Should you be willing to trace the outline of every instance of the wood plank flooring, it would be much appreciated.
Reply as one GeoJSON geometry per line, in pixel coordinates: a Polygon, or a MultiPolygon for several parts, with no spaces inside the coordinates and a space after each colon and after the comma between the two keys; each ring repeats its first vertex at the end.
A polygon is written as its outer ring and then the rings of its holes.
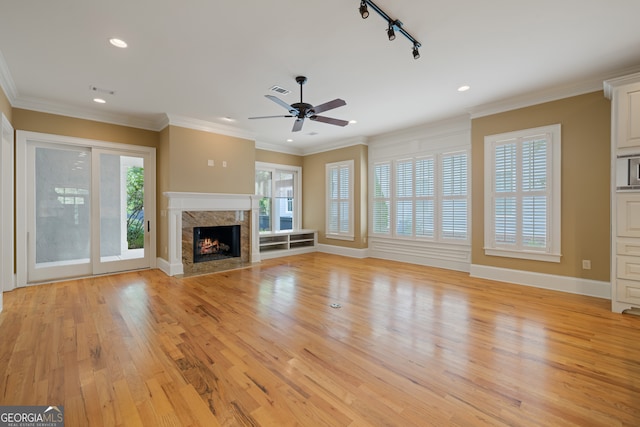
{"type": "Polygon", "coordinates": [[[171,278],[156,270],[98,277],[18,289],[4,295],[5,310],[0,316],[0,405],[64,405],[67,426],[587,426],[640,426],[640,317],[611,313],[605,300],[470,278],[468,274],[379,260],[359,260],[319,253],[266,261],[252,268],[188,278],[171,278]]]}

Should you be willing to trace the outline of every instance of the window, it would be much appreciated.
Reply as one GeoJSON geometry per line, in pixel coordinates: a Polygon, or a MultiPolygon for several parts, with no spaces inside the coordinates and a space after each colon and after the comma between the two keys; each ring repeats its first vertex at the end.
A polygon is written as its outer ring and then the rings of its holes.
{"type": "Polygon", "coordinates": [[[561,129],[560,124],[485,137],[485,251],[487,255],[504,256],[554,262],[560,262],[560,175],[561,129]]]}
{"type": "Polygon", "coordinates": [[[291,230],[300,229],[300,208],[299,183],[301,172],[299,167],[256,162],[256,168],[255,187],[256,195],[261,196],[259,203],[259,231],[263,232],[291,230]]]}
{"type": "Polygon", "coordinates": [[[354,240],[353,209],[353,189],[354,161],[349,161],[327,164],[326,167],[327,202],[326,223],[326,232],[327,238],[350,240],[354,240]]]}
{"type": "Polygon", "coordinates": [[[463,150],[449,153],[436,153],[426,156],[380,162],[373,165],[373,190],[372,235],[421,239],[444,242],[460,241],[468,242],[469,195],[468,188],[468,152],[463,150]]]}

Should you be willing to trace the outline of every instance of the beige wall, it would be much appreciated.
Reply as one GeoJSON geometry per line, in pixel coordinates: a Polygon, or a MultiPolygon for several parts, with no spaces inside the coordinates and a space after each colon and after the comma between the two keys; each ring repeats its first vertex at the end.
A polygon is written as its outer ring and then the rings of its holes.
{"type": "Polygon", "coordinates": [[[153,147],[157,147],[158,141],[158,132],[88,120],[69,117],[15,108],[13,112],[13,125],[16,130],[22,130],[59,135],[120,143],[153,147]]]}
{"type": "Polygon", "coordinates": [[[367,172],[368,150],[366,145],[355,145],[353,146],[321,153],[305,156],[303,160],[303,228],[314,229],[318,230],[318,243],[327,244],[358,249],[367,248],[367,172]],[[354,223],[355,241],[347,241],[325,238],[325,214],[326,210],[325,203],[325,164],[348,160],[354,160],[354,223]]]}
{"type": "MultiPolygon", "coordinates": [[[[294,155],[259,149],[255,149],[255,160],[259,162],[279,164],[302,167],[303,165],[303,156],[294,155]]],[[[304,178],[304,171],[303,173],[303,180],[304,178]]]]}
{"type": "Polygon", "coordinates": [[[156,189],[157,193],[156,200],[157,214],[158,212],[157,223],[157,253],[159,257],[168,260],[168,219],[167,215],[168,199],[162,194],[169,190],[169,136],[169,128],[167,125],[159,134],[159,139],[156,160],[156,172],[157,176],[156,189]]]}
{"type": "Polygon", "coordinates": [[[569,98],[472,120],[472,264],[605,281],[609,281],[610,257],[610,215],[609,207],[610,187],[610,122],[611,108],[610,101],[605,98],[602,91],[569,98]],[[553,124],[562,124],[562,196],[561,245],[562,259],[560,263],[541,262],[489,256],[485,256],[483,249],[484,235],[484,136],[553,124]],[[591,259],[592,270],[582,270],[582,259],[591,259]]]}
{"type": "Polygon", "coordinates": [[[215,193],[254,194],[255,166],[255,141],[174,126],[169,126],[169,173],[168,191],[215,193]],[[208,167],[208,160],[214,160],[214,167],[208,167]],[[226,161],[227,167],[222,165],[226,161]]]}
{"type": "Polygon", "coordinates": [[[2,113],[6,116],[10,123],[13,123],[12,118],[12,107],[6,95],[1,86],[0,87],[0,113],[2,113]]]}

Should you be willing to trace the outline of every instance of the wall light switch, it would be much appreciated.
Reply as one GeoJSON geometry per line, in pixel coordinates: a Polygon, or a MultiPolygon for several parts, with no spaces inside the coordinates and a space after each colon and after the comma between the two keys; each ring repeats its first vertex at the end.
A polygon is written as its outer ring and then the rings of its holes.
{"type": "Polygon", "coordinates": [[[227,167],[227,163],[228,162],[224,161],[222,162],[222,166],[226,168],[227,167]]]}
{"type": "Polygon", "coordinates": [[[213,167],[214,165],[214,160],[208,160],[208,166],[213,167]]]}

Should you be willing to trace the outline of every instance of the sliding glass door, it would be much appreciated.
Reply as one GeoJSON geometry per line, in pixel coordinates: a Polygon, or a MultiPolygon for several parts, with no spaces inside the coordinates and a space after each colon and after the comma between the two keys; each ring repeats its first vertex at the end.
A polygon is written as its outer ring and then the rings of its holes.
{"type": "Polygon", "coordinates": [[[145,157],[110,151],[94,150],[93,155],[97,178],[94,182],[98,183],[96,190],[99,196],[99,206],[96,226],[99,230],[99,239],[94,247],[98,255],[94,259],[94,273],[103,273],[149,267],[148,253],[145,249],[148,242],[148,236],[149,220],[145,218],[145,157]]]}
{"type": "Polygon", "coordinates": [[[155,150],[144,147],[139,151],[125,148],[121,145],[53,136],[38,138],[41,134],[26,133],[31,139],[22,136],[18,143],[16,154],[18,162],[24,164],[25,173],[18,176],[17,185],[20,194],[26,194],[22,202],[18,199],[17,210],[24,209],[24,222],[18,211],[17,235],[25,237],[26,245],[22,248],[18,244],[18,285],[30,283],[151,267],[155,255],[152,223],[155,213],[154,200],[155,150]]]}

